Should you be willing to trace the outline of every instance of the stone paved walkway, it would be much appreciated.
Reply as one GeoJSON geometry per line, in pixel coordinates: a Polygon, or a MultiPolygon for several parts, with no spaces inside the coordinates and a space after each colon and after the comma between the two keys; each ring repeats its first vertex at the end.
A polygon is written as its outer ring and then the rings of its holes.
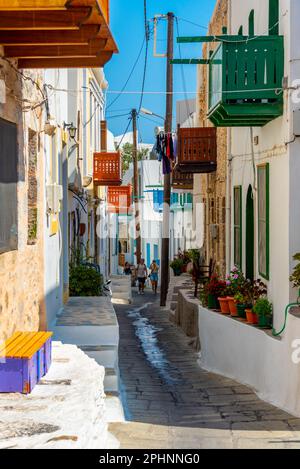
{"type": "Polygon", "coordinates": [[[141,297],[134,294],[133,305],[115,305],[120,327],[120,349],[119,353],[124,405],[127,416],[127,423],[114,423],[110,425],[110,432],[120,441],[122,449],[162,449],[241,448],[300,448],[300,420],[260,400],[250,389],[231,380],[200,369],[197,363],[197,355],[189,345],[189,341],[179,329],[169,322],[167,314],[160,309],[152,294],[148,292],[141,297]]]}

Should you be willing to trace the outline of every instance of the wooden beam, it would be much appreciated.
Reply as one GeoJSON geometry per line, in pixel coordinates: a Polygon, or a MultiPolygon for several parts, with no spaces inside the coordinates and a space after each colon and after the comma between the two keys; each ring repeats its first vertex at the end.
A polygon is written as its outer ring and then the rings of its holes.
{"type": "Polygon", "coordinates": [[[30,31],[0,31],[0,44],[4,46],[15,45],[23,46],[24,45],[61,45],[84,44],[88,44],[90,40],[96,38],[100,29],[100,25],[84,25],[78,30],[75,31],[71,30],[63,32],[59,30],[41,31],[36,30],[30,31]]]}
{"type": "Polygon", "coordinates": [[[99,57],[81,58],[61,58],[23,59],[18,60],[18,67],[21,69],[32,69],[55,68],[90,68],[103,67],[111,58],[114,52],[102,52],[99,57]]]}
{"type": "Polygon", "coordinates": [[[54,29],[69,29],[67,28],[75,29],[82,25],[89,18],[92,11],[91,7],[80,7],[76,8],[71,8],[67,10],[59,11],[51,10],[29,11],[2,11],[0,14],[0,30],[24,30],[28,29],[33,30],[45,29],[49,30],[54,29]]]}
{"type": "Polygon", "coordinates": [[[0,10],[31,10],[38,9],[36,10],[45,9],[60,9],[58,8],[65,9],[66,0],[47,0],[47,2],[44,0],[8,0],[0,0],[0,10]]]}
{"type": "Polygon", "coordinates": [[[49,45],[45,46],[41,45],[17,46],[8,46],[4,47],[4,55],[8,58],[24,58],[69,57],[86,57],[99,55],[104,50],[107,41],[104,39],[94,39],[87,45],[49,45]]]}

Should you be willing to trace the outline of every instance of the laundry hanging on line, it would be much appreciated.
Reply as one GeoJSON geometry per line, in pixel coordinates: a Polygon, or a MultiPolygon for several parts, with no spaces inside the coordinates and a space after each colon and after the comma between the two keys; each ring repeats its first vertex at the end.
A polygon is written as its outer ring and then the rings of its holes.
{"type": "Polygon", "coordinates": [[[172,166],[171,163],[175,161],[177,157],[177,134],[168,133],[164,132],[160,132],[156,138],[156,143],[154,147],[154,150],[157,156],[158,161],[162,161],[163,174],[170,174],[172,170],[172,166]]]}

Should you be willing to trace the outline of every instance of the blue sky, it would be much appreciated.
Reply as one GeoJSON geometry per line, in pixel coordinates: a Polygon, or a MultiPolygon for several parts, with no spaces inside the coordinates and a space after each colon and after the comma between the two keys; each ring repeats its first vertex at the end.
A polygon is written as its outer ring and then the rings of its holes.
{"type": "MultiPolygon", "coordinates": [[[[119,48],[119,54],[114,56],[104,69],[109,83],[109,91],[116,91],[121,90],[140,51],[144,36],[144,0],[111,0],[111,29],[119,48]]],[[[215,0],[147,0],[147,18],[151,19],[156,14],[165,14],[171,10],[178,17],[179,35],[205,35],[207,25],[214,8],[215,0]]],[[[123,94],[108,110],[107,115],[109,128],[116,135],[122,134],[125,130],[128,120],[128,116],[114,117],[131,111],[129,109],[139,106],[140,94],[123,94]]],[[[153,34],[150,40],[147,74],[146,78],[145,91],[165,91],[166,83],[166,58],[153,58],[153,34]]],[[[165,95],[146,94],[143,103],[143,107],[150,109],[157,114],[164,116],[165,112],[165,95]]],[[[145,143],[152,143],[154,138],[153,133],[154,126],[163,124],[159,119],[152,117],[157,123],[139,117],[139,123],[140,138],[145,143]]],[[[126,91],[141,91],[145,55],[143,51],[134,73],[127,86],[126,91]]],[[[183,92],[174,96],[174,116],[176,108],[176,99],[185,99],[181,67],[174,64],[174,91],[183,92]]],[[[184,65],[184,72],[187,91],[194,91],[196,87],[196,65],[184,65]]],[[[182,56],[188,58],[201,56],[201,44],[188,44],[181,46],[182,56]]],[[[161,21],[158,32],[158,48],[160,52],[165,52],[166,46],[166,21],[161,21]]],[[[174,56],[179,58],[179,50],[176,41],[177,32],[175,23],[174,56]]],[[[108,93],[107,102],[108,106],[117,95],[108,93]]],[[[188,98],[195,97],[189,93],[188,98]]]]}

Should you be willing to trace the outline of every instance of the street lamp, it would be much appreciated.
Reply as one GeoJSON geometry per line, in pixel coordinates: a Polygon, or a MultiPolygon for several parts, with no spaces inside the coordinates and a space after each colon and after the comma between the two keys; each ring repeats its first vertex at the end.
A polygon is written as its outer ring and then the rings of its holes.
{"type": "Polygon", "coordinates": [[[75,140],[77,129],[74,125],[73,122],[71,124],[67,124],[65,121],[63,124],[65,130],[67,129],[69,133],[71,139],[74,140],[75,140]]]}
{"type": "Polygon", "coordinates": [[[142,114],[155,116],[163,120],[164,122],[165,120],[165,118],[157,114],[152,111],[142,107],[140,110],[140,111],[142,114]]]}

